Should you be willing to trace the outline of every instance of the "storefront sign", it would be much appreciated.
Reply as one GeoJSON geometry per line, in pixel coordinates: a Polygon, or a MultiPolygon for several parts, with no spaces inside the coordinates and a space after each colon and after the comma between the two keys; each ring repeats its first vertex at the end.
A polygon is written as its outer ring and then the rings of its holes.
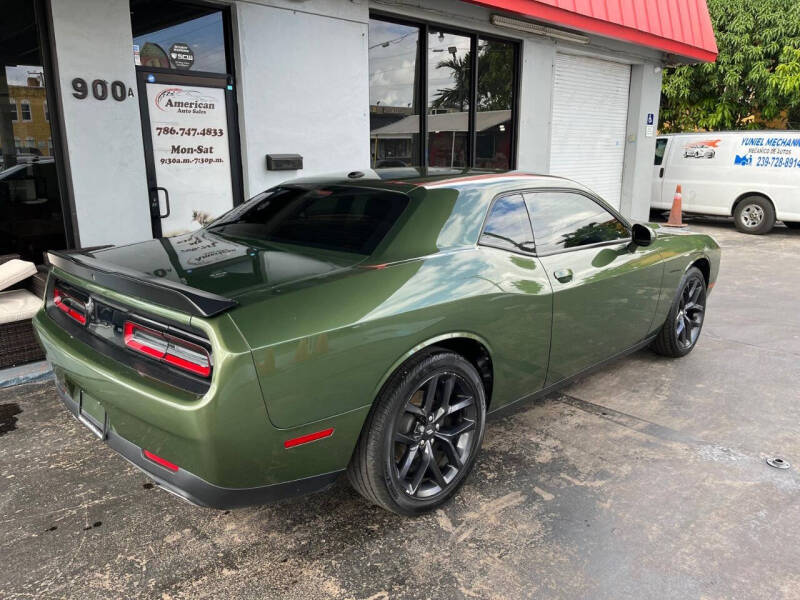
{"type": "Polygon", "coordinates": [[[224,89],[208,87],[147,83],[147,96],[157,185],[169,191],[170,215],[161,221],[163,236],[170,236],[196,229],[233,207],[233,197],[228,139],[226,101],[224,89]]]}
{"type": "Polygon", "coordinates": [[[194,62],[194,55],[189,45],[185,43],[174,43],[169,50],[169,56],[170,60],[176,69],[187,70],[191,68],[194,62]]]}

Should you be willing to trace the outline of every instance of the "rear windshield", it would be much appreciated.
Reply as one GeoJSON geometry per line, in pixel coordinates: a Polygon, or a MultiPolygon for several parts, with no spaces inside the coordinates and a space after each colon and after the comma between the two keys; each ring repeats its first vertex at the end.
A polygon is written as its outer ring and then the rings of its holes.
{"type": "Polygon", "coordinates": [[[229,236],[293,244],[366,255],[371,254],[391,228],[407,205],[408,197],[400,193],[343,186],[332,186],[312,189],[286,186],[269,190],[223,216],[209,226],[209,230],[229,236]]]}

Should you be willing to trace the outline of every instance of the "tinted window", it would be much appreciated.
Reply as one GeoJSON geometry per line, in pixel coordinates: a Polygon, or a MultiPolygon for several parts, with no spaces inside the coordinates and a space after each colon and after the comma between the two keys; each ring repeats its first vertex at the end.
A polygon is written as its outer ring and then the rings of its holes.
{"type": "Polygon", "coordinates": [[[464,35],[458,35],[431,29],[428,36],[427,82],[428,90],[428,165],[440,167],[464,167],[468,165],[469,114],[472,85],[471,80],[471,37],[464,35]]]}
{"type": "Polygon", "coordinates": [[[482,244],[514,251],[533,251],[533,241],[529,218],[522,197],[518,195],[501,197],[494,204],[488,217],[480,240],[482,244]]]}
{"type": "Polygon", "coordinates": [[[189,71],[226,73],[227,63],[222,12],[213,8],[175,2],[166,3],[161,0],[131,0],[131,18],[133,35],[134,59],[137,65],[189,71]]]}
{"type": "Polygon", "coordinates": [[[370,140],[371,163],[374,168],[400,167],[418,165],[420,156],[419,147],[420,118],[419,107],[419,69],[418,60],[419,28],[411,26],[370,19],[369,24],[369,50],[370,140]]]}
{"type": "Polygon", "coordinates": [[[667,143],[667,138],[659,138],[656,140],[654,166],[655,165],[657,166],[662,164],[667,143]]]}
{"type": "Polygon", "coordinates": [[[275,188],[231,211],[210,225],[209,230],[230,236],[324,248],[337,251],[365,254],[370,254],[394,224],[407,204],[407,196],[398,193],[337,186],[310,189],[291,187],[275,188]]]}
{"type": "Polygon", "coordinates": [[[541,254],[590,244],[627,238],[629,233],[626,227],[608,211],[588,197],[576,193],[562,192],[540,192],[525,194],[525,201],[531,216],[537,248],[541,254]]]}
{"type": "Polygon", "coordinates": [[[476,134],[476,155],[475,166],[481,168],[490,168],[511,169],[513,93],[516,60],[515,55],[515,45],[509,42],[493,40],[478,39],[478,58],[476,134]]]}

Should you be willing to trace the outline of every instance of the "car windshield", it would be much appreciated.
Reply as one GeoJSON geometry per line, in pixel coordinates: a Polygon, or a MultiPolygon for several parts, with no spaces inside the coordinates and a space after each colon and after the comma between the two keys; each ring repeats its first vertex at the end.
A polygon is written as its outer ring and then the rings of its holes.
{"type": "Polygon", "coordinates": [[[208,226],[208,230],[228,236],[314,247],[337,251],[370,255],[392,227],[407,205],[409,197],[397,192],[342,186],[317,187],[313,188],[287,186],[275,188],[263,193],[229,212],[208,226]]]}

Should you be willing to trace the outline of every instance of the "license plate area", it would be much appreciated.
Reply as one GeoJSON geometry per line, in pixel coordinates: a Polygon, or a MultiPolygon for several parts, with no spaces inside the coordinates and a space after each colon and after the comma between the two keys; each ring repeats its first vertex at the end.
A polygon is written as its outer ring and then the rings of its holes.
{"type": "Polygon", "coordinates": [[[100,439],[104,441],[107,437],[108,425],[108,418],[105,410],[101,403],[80,389],[78,392],[78,402],[79,408],[77,418],[81,422],[100,439]]]}

